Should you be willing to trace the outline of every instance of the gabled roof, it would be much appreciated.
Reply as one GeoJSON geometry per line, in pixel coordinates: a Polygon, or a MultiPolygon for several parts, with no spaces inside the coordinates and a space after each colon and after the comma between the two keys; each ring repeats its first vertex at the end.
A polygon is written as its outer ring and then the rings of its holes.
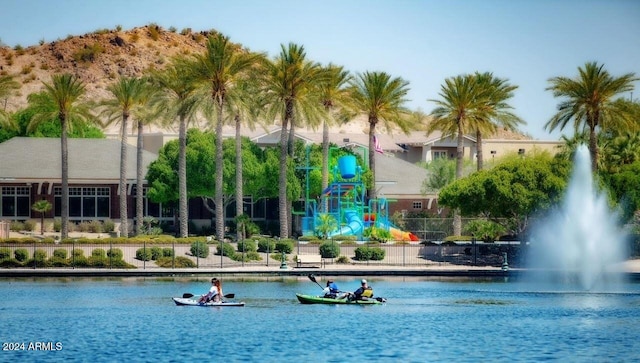
{"type": "Polygon", "coordinates": [[[427,176],[427,170],[423,168],[393,156],[389,156],[375,153],[376,171],[376,188],[378,196],[384,196],[392,198],[402,196],[421,196],[421,190],[422,184],[427,176]]]}
{"type": "MultiPolygon", "coordinates": [[[[0,144],[0,154],[2,159],[0,163],[0,180],[36,180],[59,181],[61,177],[61,144],[59,138],[47,138],[15,137],[0,144]]],[[[93,139],[72,138],[68,140],[69,179],[91,182],[118,183],[120,175],[120,141],[108,139],[93,139]]],[[[127,177],[130,181],[136,178],[136,146],[127,145],[127,177]]],[[[143,150],[143,161],[145,173],[151,162],[157,159],[158,155],[143,150]]]]}

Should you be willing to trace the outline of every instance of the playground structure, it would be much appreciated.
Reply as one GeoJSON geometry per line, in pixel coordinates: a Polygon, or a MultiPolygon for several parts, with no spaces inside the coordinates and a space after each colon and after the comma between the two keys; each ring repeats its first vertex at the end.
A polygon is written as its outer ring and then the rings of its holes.
{"type": "Polygon", "coordinates": [[[402,231],[389,220],[388,200],[386,198],[366,199],[366,187],[362,179],[362,168],[357,165],[355,156],[349,155],[338,158],[338,166],[333,168],[333,182],[322,193],[319,201],[308,199],[308,184],[305,203],[305,212],[302,218],[302,229],[303,235],[314,235],[316,228],[320,225],[319,217],[324,214],[332,215],[339,227],[329,233],[329,237],[344,236],[355,236],[359,240],[364,240],[363,233],[368,227],[374,227],[389,231],[393,240],[416,242],[420,240],[410,232],[402,231]]]}

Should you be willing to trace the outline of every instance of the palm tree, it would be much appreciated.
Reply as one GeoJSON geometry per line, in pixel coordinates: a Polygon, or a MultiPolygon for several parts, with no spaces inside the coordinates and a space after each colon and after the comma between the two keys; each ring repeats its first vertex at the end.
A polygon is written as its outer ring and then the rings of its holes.
{"type": "Polygon", "coordinates": [[[120,233],[122,237],[128,237],[127,189],[127,175],[126,171],[127,165],[127,130],[129,117],[141,106],[146,102],[147,98],[148,89],[145,84],[145,81],[139,78],[121,77],[119,80],[107,87],[112,97],[101,102],[103,109],[101,114],[107,117],[107,123],[120,122],[121,126],[120,130],[121,144],[120,167],[119,199],[121,224],[120,227],[120,233]]]}
{"type": "Polygon", "coordinates": [[[274,61],[265,61],[262,82],[264,90],[261,94],[265,105],[265,120],[281,119],[279,171],[278,185],[279,191],[279,206],[280,238],[287,238],[289,234],[289,225],[287,183],[287,152],[288,130],[290,123],[300,122],[304,120],[315,125],[324,112],[321,104],[317,98],[317,87],[325,76],[319,64],[307,60],[304,47],[290,42],[288,46],[281,45],[281,51],[274,61]]]}
{"type": "Polygon", "coordinates": [[[598,170],[598,156],[597,129],[601,132],[613,130],[622,131],[634,127],[633,114],[626,108],[615,102],[614,98],[619,95],[634,90],[633,82],[638,80],[633,73],[628,73],[618,77],[611,76],[608,71],[604,70],[604,65],[599,65],[595,62],[590,62],[578,68],[579,76],[573,79],[565,77],[554,77],[548,81],[552,84],[547,89],[553,92],[554,97],[561,97],[565,99],[557,106],[558,112],[545,124],[545,128],[552,131],[559,127],[561,131],[570,120],[574,121],[575,132],[580,132],[582,128],[589,131],[589,148],[591,156],[591,165],[594,172],[598,170]]]}
{"type": "Polygon", "coordinates": [[[52,206],[52,204],[48,201],[44,199],[43,199],[36,202],[32,205],[32,210],[36,211],[36,212],[40,213],[41,221],[41,235],[45,234],[44,233],[44,214],[50,210],[51,210],[52,206]]]}
{"type": "Polygon", "coordinates": [[[195,84],[185,76],[184,59],[176,59],[173,64],[161,72],[156,72],[151,75],[151,81],[159,88],[151,102],[153,108],[157,110],[169,123],[173,123],[177,119],[179,131],[178,139],[179,145],[178,170],[179,200],[178,207],[179,237],[188,237],[188,199],[186,169],[186,131],[188,123],[194,119],[197,111],[197,101],[195,84]]]}
{"type": "Polygon", "coordinates": [[[375,175],[376,177],[374,137],[378,123],[382,122],[388,131],[395,125],[399,127],[405,132],[409,130],[407,119],[412,113],[403,105],[408,101],[407,96],[409,89],[409,82],[398,77],[394,78],[384,72],[366,72],[358,75],[351,83],[351,93],[354,112],[368,116],[369,127],[369,166],[373,176],[373,184],[369,192],[369,198],[376,198],[375,175]]]}
{"type": "Polygon", "coordinates": [[[133,125],[137,130],[136,157],[136,222],[135,235],[139,235],[143,233],[144,205],[144,170],[143,166],[144,136],[144,126],[154,123],[157,119],[157,115],[155,111],[149,107],[152,99],[156,90],[147,78],[143,84],[142,96],[139,102],[140,107],[136,107],[133,114],[133,125]]]}
{"type": "Polygon", "coordinates": [[[20,84],[14,80],[13,81],[13,76],[5,75],[0,77],[0,99],[4,100],[3,106],[0,110],[0,126],[5,127],[9,129],[13,129],[17,126],[14,125],[10,116],[8,112],[6,112],[6,106],[8,97],[12,94],[12,92],[20,88],[20,84]]]}
{"type": "Polygon", "coordinates": [[[478,97],[482,97],[482,105],[478,112],[477,122],[475,124],[477,152],[477,170],[483,170],[483,144],[482,140],[483,132],[494,133],[499,127],[513,131],[516,130],[518,124],[522,124],[525,122],[509,110],[514,109],[506,102],[513,97],[513,92],[519,86],[510,85],[506,79],[495,77],[489,71],[481,74],[477,72],[474,76],[479,84],[478,91],[478,97]]]}
{"type": "MultiPolygon", "coordinates": [[[[442,132],[444,136],[450,136],[457,135],[456,179],[461,178],[463,173],[464,142],[464,134],[474,129],[477,121],[477,112],[483,105],[482,97],[478,97],[478,91],[479,85],[476,77],[469,75],[459,75],[457,76],[445,79],[445,83],[441,86],[441,90],[439,94],[441,100],[432,100],[437,106],[431,113],[433,120],[428,127],[428,134],[438,129],[442,132]]],[[[458,236],[461,235],[461,219],[458,211],[454,209],[453,233],[458,236]]]]}
{"type": "Polygon", "coordinates": [[[215,130],[216,137],[215,142],[216,151],[215,162],[216,167],[215,178],[215,203],[216,225],[216,236],[219,241],[224,240],[224,227],[223,182],[223,162],[222,129],[224,121],[224,111],[229,101],[237,98],[236,86],[252,68],[258,58],[257,54],[242,51],[239,47],[230,42],[228,37],[218,34],[208,37],[205,53],[195,55],[190,67],[190,71],[195,81],[200,83],[210,96],[211,105],[216,115],[215,130]]]}
{"type": "Polygon", "coordinates": [[[30,95],[28,101],[35,111],[29,123],[28,129],[33,130],[41,123],[52,120],[59,120],[61,127],[61,182],[62,186],[61,207],[61,220],[62,224],[61,239],[68,238],[69,205],[68,200],[69,193],[68,180],[68,149],[67,138],[70,125],[88,122],[97,123],[97,119],[91,112],[91,105],[82,99],[85,93],[85,87],[81,80],[72,74],[57,74],[52,76],[52,83],[44,83],[44,92],[30,95]]]}
{"type": "Polygon", "coordinates": [[[347,86],[352,79],[348,71],[344,70],[342,66],[338,66],[330,64],[323,70],[328,73],[327,81],[320,84],[320,92],[322,104],[327,112],[327,116],[323,122],[322,155],[323,160],[321,173],[322,181],[322,191],[328,187],[329,142],[329,126],[336,117],[335,111],[343,108],[350,100],[350,95],[347,86]]]}

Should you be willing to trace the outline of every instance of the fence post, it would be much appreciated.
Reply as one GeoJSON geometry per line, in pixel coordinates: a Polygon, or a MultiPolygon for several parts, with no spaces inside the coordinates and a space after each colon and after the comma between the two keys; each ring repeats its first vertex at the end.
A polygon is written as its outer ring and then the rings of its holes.
{"type": "Polygon", "coordinates": [[[36,243],[34,240],[33,245],[33,253],[34,267],[32,268],[36,269],[37,267],[36,249],[36,243]]]}

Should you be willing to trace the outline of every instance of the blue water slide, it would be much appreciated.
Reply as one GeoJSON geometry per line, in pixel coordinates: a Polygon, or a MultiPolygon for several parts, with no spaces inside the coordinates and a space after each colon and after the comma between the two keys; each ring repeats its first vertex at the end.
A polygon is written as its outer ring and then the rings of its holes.
{"type": "Polygon", "coordinates": [[[329,237],[332,237],[340,235],[357,235],[361,233],[364,227],[363,221],[355,210],[345,210],[344,215],[347,224],[335,231],[329,234],[329,237]]]}

